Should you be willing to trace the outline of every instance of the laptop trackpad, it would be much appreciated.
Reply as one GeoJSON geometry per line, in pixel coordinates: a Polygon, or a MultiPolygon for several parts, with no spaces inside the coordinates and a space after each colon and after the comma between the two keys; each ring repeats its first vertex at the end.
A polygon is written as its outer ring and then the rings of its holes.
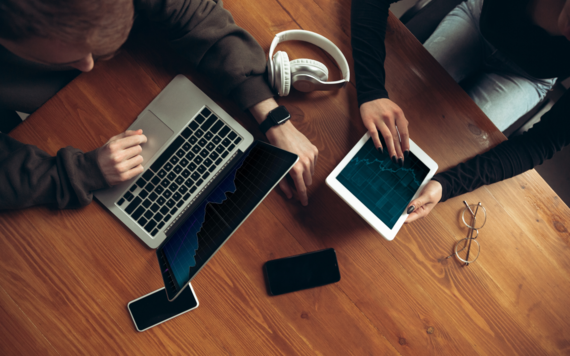
{"type": "Polygon", "coordinates": [[[146,168],[155,154],[173,134],[173,131],[149,110],[147,111],[132,124],[129,128],[129,130],[133,130],[142,129],[144,134],[147,136],[147,142],[142,145],[142,150],[141,154],[144,158],[143,165],[146,168]]]}

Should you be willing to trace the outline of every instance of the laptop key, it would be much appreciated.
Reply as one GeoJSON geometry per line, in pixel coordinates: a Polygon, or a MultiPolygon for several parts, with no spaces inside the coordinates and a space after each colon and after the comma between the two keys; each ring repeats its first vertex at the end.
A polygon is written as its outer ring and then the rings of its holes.
{"type": "Polygon", "coordinates": [[[127,192],[124,196],[125,199],[130,202],[131,200],[132,202],[133,196],[134,198],[133,194],[132,194],[129,192],[127,192]]]}
{"type": "Polygon", "coordinates": [[[146,183],[146,182],[142,177],[137,180],[136,185],[142,189],[146,183]]]}
{"type": "Polygon", "coordinates": [[[150,233],[155,228],[157,224],[154,220],[150,220],[146,226],[144,227],[146,231],[150,233]]]}
{"type": "Polygon", "coordinates": [[[144,227],[148,221],[145,217],[140,217],[142,218],[138,219],[139,224],[144,227]]]}
{"type": "Polygon", "coordinates": [[[190,161],[192,161],[194,159],[195,155],[192,151],[189,151],[186,156],[186,158],[190,161]]]}
{"type": "Polygon", "coordinates": [[[213,124],[217,121],[217,117],[214,115],[212,115],[201,125],[201,129],[205,131],[208,131],[213,124]]]}
{"type": "Polygon", "coordinates": [[[154,219],[158,222],[162,220],[163,219],[163,215],[159,212],[154,215],[154,219]]]}
{"type": "Polygon", "coordinates": [[[235,147],[235,145],[233,144],[228,147],[228,151],[231,152],[235,147]]]}
{"type": "Polygon", "coordinates": [[[186,187],[187,186],[181,185],[178,191],[179,192],[182,194],[185,194],[188,190],[188,188],[186,187]]]}
{"type": "Polygon", "coordinates": [[[143,190],[139,192],[139,196],[143,199],[147,197],[149,193],[147,192],[149,191],[143,190]]]}
{"type": "Polygon", "coordinates": [[[205,158],[209,155],[209,152],[207,148],[203,149],[200,153],[200,157],[201,155],[204,159],[205,158]]]}
{"type": "Polygon", "coordinates": [[[167,205],[170,209],[171,208],[175,205],[175,201],[171,199],[169,199],[166,203],[166,207],[167,205]]]}
{"type": "Polygon", "coordinates": [[[163,194],[164,198],[168,199],[169,198],[171,197],[172,193],[170,190],[165,190],[165,192],[163,194]]]}
{"type": "Polygon", "coordinates": [[[189,188],[191,188],[194,183],[194,181],[190,178],[189,178],[185,181],[185,185],[189,188]]]}
{"type": "Polygon", "coordinates": [[[216,146],[211,142],[205,147],[211,152],[212,151],[213,151],[216,146]]]}
{"type": "MultiPolygon", "coordinates": [[[[207,172],[203,174],[202,178],[205,179],[209,177],[210,173],[208,172],[207,172]]],[[[214,167],[213,165],[212,167],[214,167]]]]}
{"type": "Polygon", "coordinates": [[[182,149],[187,152],[188,151],[191,149],[192,145],[190,143],[186,142],[183,146],[182,144],[182,149]]]}
{"type": "Polygon", "coordinates": [[[185,158],[184,158],[181,160],[179,165],[182,167],[186,167],[189,163],[189,161],[185,158]]]}
{"type": "Polygon", "coordinates": [[[173,192],[174,192],[178,189],[178,185],[176,183],[172,183],[169,187],[169,189],[173,192]]]}
{"type": "Polygon", "coordinates": [[[195,122],[199,123],[197,124],[201,124],[205,121],[205,117],[198,115],[194,121],[195,122]]]}
{"type": "Polygon", "coordinates": [[[219,155],[217,152],[213,151],[210,155],[209,158],[213,160],[214,161],[218,159],[219,155]]]}
{"type": "Polygon", "coordinates": [[[147,170],[143,173],[142,177],[147,181],[150,181],[154,175],[152,171],[148,170],[147,170]]]}
{"type": "Polygon", "coordinates": [[[224,146],[220,145],[216,147],[215,151],[220,154],[225,150],[224,146]]]}
{"type": "Polygon", "coordinates": [[[177,208],[179,208],[186,202],[183,200],[179,200],[177,204],[176,205],[177,208]]]}
{"type": "Polygon", "coordinates": [[[124,197],[123,199],[122,197],[117,203],[117,205],[121,206],[125,201],[124,197]]]}
{"type": "Polygon", "coordinates": [[[186,170],[183,170],[181,174],[184,178],[188,178],[190,175],[191,174],[189,170],[188,169],[184,169],[186,170]]]}
{"type": "MultiPolygon", "coordinates": [[[[212,165],[213,161],[209,158],[207,158],[208,159],[205,159],[204,164],[206,167],[210,167],[208,166],[212,165]]],[[[203,173],[202,171],[201,173],[203,173]]]]}
{"type": "MultiPolygon", "coordinates": [[[[202,174],[206,171],[206,167],[204,165],[200,165],[202,166],[198,167],[197,171],[201,174],[202,174]]],[[[194,178],[194,175],[191,177],[194,178]]]]}
{"type": "Polygon", "coordinates": [[[236,145],[240,143],[239,142],[243,141],[242,140],[242,138],[241,137],[237,137],[234,142],[236,145]]]}
{"type": "Polygon", "coordinates": [[[181,159],[182,158],[185,156],[185,150],[181,149],[176,152],[176,156],[181,159]]]}
{"type": "Polygon", "coordinates": [[[201,179],[197,181],[196,184],[198,186],[199,186],[203,183],[203,179],[201,179]]]}
{"type": "Polygon", "coordinates": [[[189,199],[191,195],[190,194],[186,194],[185,196],[184,194],[183,200],[185,201],[189,199]]]}
{"type": "Polygon", "coordinates": [[[155,186],[160,183],[160,177],[156,176],[154,176],[151,181],[151,183],[155,185],[155,186]]]}
{"type": "Polygon", "coordinates": [[[224,158],[228,155],[228,153],[230,152],[226,151],[222,153],[221,157],[224,158]]]}
{"type": "Polygon", "coordinates": [[[195,130],[199,127],[199,123],[195,120],[191,122],[188,127],[193,130],[195,130]]]}
{"type": "Polygon", "coordinates": [[[141,215],[145,212],[145,208],[141,206],[139,206],[132,215],[131,215],[134,220],[138,220],[141,215]]]}
{"type": "Polygon", "coordinates": [[[222,163],[222,158],[218,158],[215,163],[217,167],[219,164],[220,166],[221,161],[222,163]]]}
{"type": "Polygon", "coordinates": [[[190,188],[190,193],[194,193],[197,189],[197,188],[198,187],[194,186],[190,188]]]}
{"type": "Polygon", "coordinates": [[[173,166],[177,164],[179,161],[179,159],[176,155],[174,156],[170,159],[170,164],[171,162],[173,166]]]}
{"type": "Polygon", "coordinates": [[[210,131],[214,132],[212,133],[216,133],[222,128],[220,127],[224,126],[223,122],[220,120],[219,120],[211,127],[210,131]]]}
{"type": "Polygon", "coordinates": [[[218,135],[223,138],[224,137],[230,132],[230,128],[228,126],[224,126],[219,132],[218,135]]]}
{"type": "Polygon", "coordinates": [[[193,145],[194,144],[198,141],[198,138],[196,136],[192,136],[189,140],[188,142],[193,145]]]}
{"type": "Polygon", "coordinates": [[[202,147],[203,147],[207,144],[207,140],[205,138],[201,138],[198,142],[198,145],[202,147]]]}
{"type": "Polygon", "coordinates": [[[149,208],[154,212],[155,212],[159,210],[159,205],[155,203],[149,208]]]}
{"type": "Polygon", "coordinates": [[[226,138],[222,141],[222,145],[225,147],[228,147],[231,143],[231,141],[227,138],[226,138]]]}
{"type": "Polygon", "coordinates": [[[147,199],[143,201],[142,204],[145,208],[149,208],[152,204],[152,202],[148,199],[147,199]]]}
{"type": "Polygon", "coordinates": [[[159,205],[164,205],[164,204],[166,201],[167,200],[163,197],[159,197],[157,201],[155,202],[159,205]]]}
{"type": "Polygon", "coordinates": [[[158,175],[158,177],[162,179],[163,178],[167,175],[167,172],[163,169],[164,170],[160,170],[157,175],[158,175]]]}
{"type": "Polygon", "coordinates": [[[204,136],[205,139],[209,141],[210,140],[212,139],[213,135],[212,133],[208,131],[204,136]]]}
{"type": "Polygon", "coordinates": [[[157,227],[158,230],[162,229],[162,227],[166,224],[164,222],[160,222],[157,227]]]}
{"type": "Polygon", "coordinates": [[[212,140],[213,143],[217,145],[221,142],[222,139],[218,136],[216,135],[212,140]]]}
{"type": "Polygon", "coordinates": [[[176,201],[180,200],[183,197],[177,192],[172,196],[172,200],[173,199],[176,201]]]}
{"type": "Polygon", "coordinates": [[[175,179],[176,178],[176,174],[172,172],[168,174],[167,179],[171,181],[175,179]]]}
{"type": "Polygon", "coordinates": [[[200,129],[198,129],[195,133],[196,137],[201,138],[204,134],[204,132],[200,129]]]}
{"type": "Polygon", "coordinates": [[[169,219],[170,221],[171,215],[166,215],[164,219],[164,220],[166,223],[169,219]]]}
{"type": "Polygon", "coordinates": [[[155,185],[151,183],[148,183],[145,187],[144,189],[149,192],[151,192],[155,187],[155,185]]]}
{"type": "Polygon", "coordinates": [[[147,219],[151,219],[153,217],[154,213],[152,211],[148,210],[144,215],[145,218],[147,219]]]}
{"type": "Polygon", "coordinates": [[[131,203],[129,204],[125,210],[126,213],[130,215],[131,214],[133,213],[135,209],[139,206],[142,201],[142,199],[138,197],[135,197],[131,203]]]}
{"type": "Polygon", "coordinates": [[[211,113],[211,112],[207,107],[205,108],[201,111],[201,113],[204,117],[208,117],[211,113]]]}
{"type": "Polygon", "coordinates": [[[183,184],[185,180],[180,176],[178,177],[177,177],[175,181],[178,185],[182,185],[183,184]]]}
{"type": "Polygon", "coordinates": [[[151,234],[152,237],[153,235],[153,237],[158,233],[158,229],[154,229],[151,234]]]}
{"type": "Polygon", "coordinates": [[[157,186],[155,189],[154,193],[155,191],[155,193],[161,195],[164,190],[165,189],[161,186],[157,186]]]}
{"type": "Polygon", "coordinates": [[[158,198],[158,195],[157,194],[153,192],[153,193],[150,194],[149,199],[149,200],[154,201],[158,198]]]}
{"type": "Polygon", "coordinates": [[[198,164],[197,165],[203,162],[203,158],[199,156],[198,156],[194,159],[194,163],[198,164]]]}
{"type": "Polygon", "coordinates": [[[195,172],[191,175],[191,179],[196,180],[198,180],[200,178],[200,174],[196,172],[195,172]]]}
{"type": "Polygon", "coordinates": [[[166,178],[161,182],[161,186],[165,188],[166,188],[170,185],[170,181],[166,178]]]}
{"type": "MultiPolygon", "coordinates": [[[[216,165],[212,165],[208,170],[209,172],[213,172],[216,168],[216,165]]],[[[205,176],[204,178],[206,178],[205,176]]]]}
{"type": "Polygon", "coordinates": [[[177,174],[178,174],[182,171],[182,167],[179,165],[177,165],[174,169],[173,171],[177,174]]]}
{"type": "Polygon", "coordinates": [[[228,136],[229,139],[233,141],[237,136],[237,134],[236,133],[232,131],[228,136]]]}
{"type": "Polygon", "coordinates": [[[165,215],[169,212],[169,208],[167,206],[163,206],[160,210],[160,214],[161,212],[164,216],[165,215]]]}
{"type": "Polygon", "coordinates": [[[173,207],[170,213],[173,215],[178,211],[178,208],[174,207],[174,209],[173,207]]]}
{"type": "Polygon", "coordinates": [[[187,127],[181,132],[181,136],[182,136],[186,139],[191,136],[192,132],[192,130],[191,130],[187,127]]]}
{"type": "Polygon", "coordinates": [[[199,145],[195,145],[192,149],[192,153],[193,151],[196,155],[197,154],[201,151],[201,147],[199,145]]]}
{"type": "Polygon", "coordinates": [[[188,168],[190,171],[194,171],[197,167],[198,166],[194,163],[190,163],[190,166],[189,164],[188,168]]]}
{"type": "Polygon", "coordinates": [[[132,186],[128,189],[130,190],[128,191],[133,192],[135,191],[137,187],[136,184],[132,186]]]}
{"type": "Polygon", "coordinates": [[[164,166],[164,168],[167,172],[171,170],[173,167],[174,166],[170,163],[166,163],[164,166]]]}

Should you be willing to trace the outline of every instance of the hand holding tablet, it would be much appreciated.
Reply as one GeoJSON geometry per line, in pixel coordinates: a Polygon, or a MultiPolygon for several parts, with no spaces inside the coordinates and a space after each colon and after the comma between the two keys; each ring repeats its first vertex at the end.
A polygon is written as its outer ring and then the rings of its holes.
{"type": "Polygon", "coordinates": [[[438,165],[410,139],[410,153],[403,166],[393,163],[387,151],[379,152],[375,147],[368,132],[362,138],[326,179],[326,183],[350,206],[385,238],[392,241],[407,217],[406,209],[409,203],[418,196],[421,191],[437,171],[438,165]]]}

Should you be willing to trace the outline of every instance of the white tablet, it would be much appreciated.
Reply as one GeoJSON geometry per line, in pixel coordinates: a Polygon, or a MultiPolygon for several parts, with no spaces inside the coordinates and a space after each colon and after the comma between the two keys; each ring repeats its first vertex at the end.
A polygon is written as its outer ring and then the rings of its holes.
{"type": "Polygon", "coordinates": [[[416,198],[424,187],[437,171],[438,165],[410,139],[410,152],[402,167],[392,162],[387,149],[384,147],[384,153],[380,153],[375,147],[370,135],[366,133],[362,138],[326,179],[326,183],[333,190],[366,221],[388,240],[393,240],[408,215],[405,211],[409,202],[416,198]]]}

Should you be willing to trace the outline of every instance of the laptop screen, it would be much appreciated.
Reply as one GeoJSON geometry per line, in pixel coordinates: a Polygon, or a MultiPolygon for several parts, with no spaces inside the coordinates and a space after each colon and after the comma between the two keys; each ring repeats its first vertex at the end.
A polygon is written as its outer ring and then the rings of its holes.
{"type": "Polygon", "coordinates": [[[170,300],[184,287],[215,253],[291,168],[297,159],[296,155],[257,141],[244,155],[236,165],[169,239],[158,249],[157,253],[167,292],[170,300]]]}

